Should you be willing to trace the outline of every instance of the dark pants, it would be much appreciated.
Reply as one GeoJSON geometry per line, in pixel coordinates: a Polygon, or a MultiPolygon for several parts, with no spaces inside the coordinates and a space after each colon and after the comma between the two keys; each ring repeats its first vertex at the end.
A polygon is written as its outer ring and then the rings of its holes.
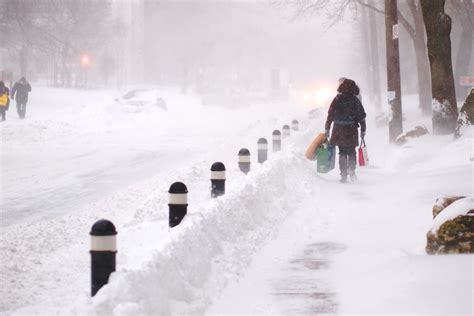
{"type": "Polygon", "coordinates": [[[16,101],[17,111],[20,118],[25,118],[26,112],[26,101],[20,100],[17,99],[16,101]]]}
{"type": "Polygon", "coordinates": [[[338,146],[339,148],[339,165],[341,176],[347,176],[349,170],[355,171],[356,167],[356,152],[355,147],[351,146],[345,147],[347,146],[338,146]]]}
{"type": "Polygon", "coordinates": [[[0,119],[3,121],[7,120],[6,119],[6,107],[0,106],[0,114],[2,118],[0,119]]]}

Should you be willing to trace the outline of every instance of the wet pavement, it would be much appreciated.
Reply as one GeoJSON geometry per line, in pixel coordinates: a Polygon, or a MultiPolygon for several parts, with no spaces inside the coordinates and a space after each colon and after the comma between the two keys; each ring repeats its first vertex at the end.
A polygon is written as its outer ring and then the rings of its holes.
{"type": "Polygon", "coordinates": [[[341,244],[330,242],[318,242],[307,245],[301,254],[290,261],[284,269],[284,278],[274,280],[272,286],[274,290],[272,294],[279,303],[279,309],[285,314],[309,314],[313,315],[322,314],[336,314],[338,305],[337,298],[337,294],[328,282],[324,275],[330,266],[332,256],[345,250],[345,246],[341,244]]]}

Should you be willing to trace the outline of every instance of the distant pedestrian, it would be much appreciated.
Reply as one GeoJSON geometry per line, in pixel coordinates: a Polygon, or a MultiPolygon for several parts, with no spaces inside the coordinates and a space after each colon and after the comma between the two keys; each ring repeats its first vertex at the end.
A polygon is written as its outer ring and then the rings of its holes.
{"type": "Polygon", "coordinates": [[[366,114],[361,102],[357,97],[359,93],[359,89],[353,80],[345,79],[340,85],[338,89],[338,93],[332,102],[329,109],[325,127],[326,135],[329,139],[331,124],[334,123],[332,133],[330,139],[330,144],[338,146],[339,150],[339,163],[341,178],[341,182],[346,183],[348,174],[353,181],[357,179],[355,172],[356,166],[356,154],[355,147],[359,145],[358,134],[358,127],[361,126],[361,138],[364,138],[366,130],[366,121],[365,123],[366,114]]]}
{"type": "Polygon", "coordinates": [[[11,96],[12,100],[16,97],[16,101],[18,116],[19,114],[20,119],[24,119],[26,114],[26,105],[28,101],[28,95],[30,91],[31,93],[31,86],[29,82],[28,82],[24,76],[20,80],[15,83],[13,87],[11,92],[11,96]]]}
{"type": "Polygon", "coordinates": [[[9,98],[9,89],[6,87],[5,86],[3,81],[0,81],[0,109],[1,121],[5,121],[6,119],[6,111],[8,110],[10,101],[9,98]]]}

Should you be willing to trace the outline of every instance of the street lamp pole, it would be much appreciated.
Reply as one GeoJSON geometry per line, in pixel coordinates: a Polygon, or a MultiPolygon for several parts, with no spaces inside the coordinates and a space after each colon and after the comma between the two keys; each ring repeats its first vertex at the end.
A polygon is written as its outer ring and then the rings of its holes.
{"type": "Polygon", "coordinates": [[[90,55],[84,54],[81,58],[81,65],[84,71],[85,81],[85,88],[87,88],[88,84],[88,71],[90,66],[91,60],[89,56],[90,55]]]}

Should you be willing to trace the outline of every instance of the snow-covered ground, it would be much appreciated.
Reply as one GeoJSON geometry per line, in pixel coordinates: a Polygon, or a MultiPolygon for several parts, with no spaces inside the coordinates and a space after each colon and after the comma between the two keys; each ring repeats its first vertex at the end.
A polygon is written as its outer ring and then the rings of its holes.
{"type": "MultiPolygon", "coordinates": [[[[474,255],[429,256],[424,253],[425,235],[432,223],[431,207],[437,197],[445,195],[473,195],[473,132],[454,142],[451,136],[428,136],[410,141],[403,147],[388,146],[387,130],[374,128],[370,119],[367,139],[371,165],[358,169],[359,182],[342,185],[338,181],[337,169],[326,175],[316,174],[315,163],[304,159],[303,152],[315,134],[323,130],[324,114],[312,121],[306,121],[306,112],[300,107],[270,104],[232,110],[201,106],[196,96],[183,97],[170,89],[163,89],[162,94],[168,105],[168,113],[156,108],[146,108],[137,113],[114,102],[115,91],[68,91],[43,88],[34,90],[25,121],[17,120],[10,109],[7,122],[1,125],[2,224],[0,245],[1,273],[0,311],[6,314],[36,313],[143,314],[193,313],[198,314],[315,314],[319,313],[452,314],[472,314],[474,255]],[[99,218],[112,219],[118,230],[117,271],[94,299],[90,299],[88,237],[91,225],[99,218]],[[301,129],[283,142],[283,152],[269,155],[270,160],[261,166],[256,163],[256,142],[261,136],[270,139],[273,130],[291,122],[293,118],[301,119],[301,129]],[[167,226],[167,188],[175,181],[184,181],[190,190],[188,214],[181,225],[170,230],[167,226]],[[209,168],[214,161],[223,161],[227,167],[227,194],[217,199],[209,198],[209,168]],[[244,146],[253,153],[252,172],[245,176],[237,169],[237,151],[244,146]]],[[[419,123],[430,123],[407,105],[414,99],[405,100],[405,130],[419,123]]]]}

